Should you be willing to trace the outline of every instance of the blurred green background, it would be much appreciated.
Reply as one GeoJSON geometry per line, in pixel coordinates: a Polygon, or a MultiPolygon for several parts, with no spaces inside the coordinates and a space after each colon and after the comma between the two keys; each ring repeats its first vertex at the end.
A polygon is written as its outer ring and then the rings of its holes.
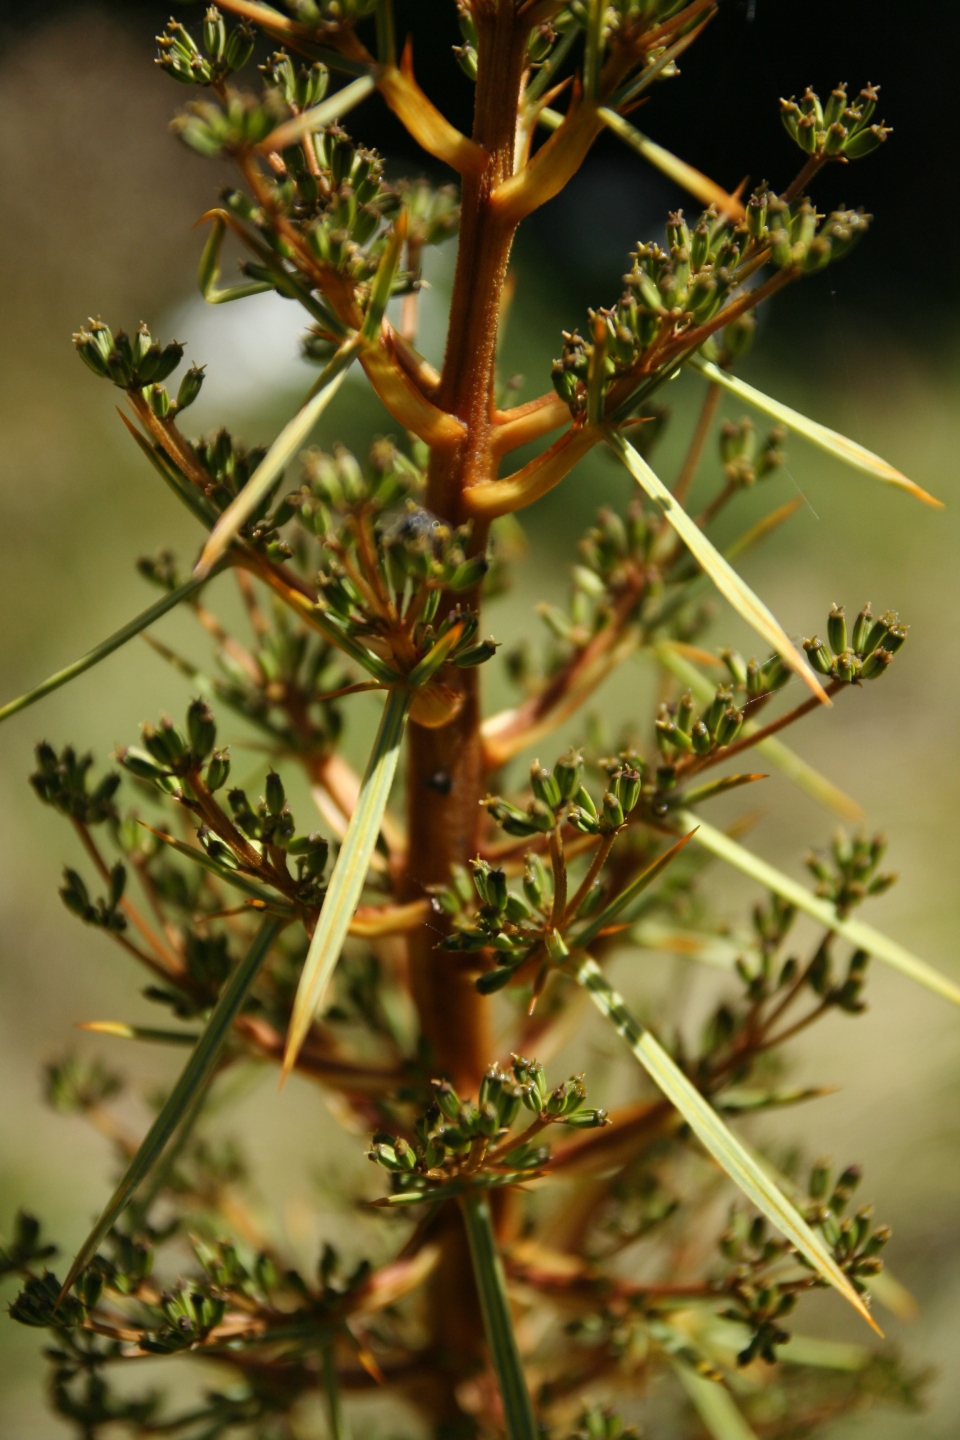
{"type": "MultiPolygon", "coordinates": [[[[934,86],[951,38],[931,29],[897,53],[864,28],[873,6],[782,5],[776,18],[760,6],[730,4],[681,79],[642,117],[645,128],[729,185],[747,168],[782,184],[794,163],[776,117],[776,96],[814,80],[824,94],[838,78],[892,80],[885,109],[898,131],[884,153],[824,187],[881,214],[876,231],[846,264],[779,302],[743,371],[746,378],[880,452],[949,504],[936,514],[790,441],[786,471],[734,505],[719,534],[726,540],[799,490],[807,501],[789,526],[743,564],[746,576],[794,635],[822,629],[830,602],[898,609],[911,626],[910,642],[887,678],[809,720],[792,743],[865,805],[871,825],[886,829],[900,883],[867,917],[959,979],[958,679],[957,576],[960,422],[955,273],[924,252],[956,197],[925,201],[934,86]],[[912,68],[921,51],[932,67],[921,88],[912,68]],[[695,94],[718,107],[709,124],[695,94]]],[[[0,697],[12,697],[84,650],[152,599],[132,562],[166,545],[190,560],[200,537],[135,451],[115,414],[116,394],[77,363],[68,336],[90,312],[129,328],[142,318],[210,368],[193,429],[226,423],[250,441],[269,440],[311,378],[298,358],[299,317],[274,297],[205,310],[192,285],[201,239],[191,230],[222,178],[167,135],[167,119],[185,96],[151,66],[151,37],[166,14],[151,4],[70,5],[0,10],[0,242],[4,352],[0,360],[0,697]]],[[[169,1056],[130,1054],[71,1029],[82,1018],[149,1018],[132,963],[66,914],[56,894],[61,864],[78,858],[65,822],[38,804],[26,782],[36,739],[93,749],[100,762],[162,708],[178,714],[189,691],[140,641],[0,729],[0,1086],[0,1235],[19,1204],[41,1214],[69,1251],[105,1197],[111,1162],[106,1142],[41,1103],[41,1064],[71,1047],[129,1065],[136,1092],[171,1075],[169,1056]]],[[[812,1150],[867,1166],[865,1192],[896,1231],[889,1263],[922,1307],[913,1325],[883,1317],[892,1341],[939,1371],[925,1417],[871,1416],[859,1432],[883,1439],[947,1440],[960,1419],[955,1317],[960,1298],[960,1018],[944,1004],[876,966],[865,1018],[829,1021],[798,1051],[797,1076],[838,1087],[838,1094],[778,1123],[812,1150]]],[[[660,179],[603,145],[563,203],[533,224],[518,246],[519,290],[504,351],[504,372],[524,375],[523,398],[545,389],[560,329],[581,321],[584,304],[613,301],[633,243],[656,236],[677,196],[660,179]]],[[[339,1142],[315,1092],[293,1084],[279,1101],[268,1078],[244,1102],[242,1125],[263,1168],[259,1193],[294,1247],[315,1249],[325,1208],[317,1172],[354,1164],[360,1144],[339,1142]]],[[[577,537],[599,504],[629,497],[629,481],[598,457],[523,518],[532,552],[511,595],[490,608],[490,628],[506,645],[537,630],[534,601],[561,597],[577,537]]],[[[43,1408],[41,1336],[0,1319],[0,1434],[37,1440],[65,1433],[43,1408]]],[[[749,842],[796,875],[805,849],[829,838],[831,819],[775,778],[753,799],[764,815],[749,842]]],[[[417,55],[431,92],[457,112],[465,97],[446,52],[449,0],[420,0],[417,55]]],[[[357,444],[390,421],[358,382],[321,436],[357,444]]],[[[652,676],[635,661],[597,699],[611,725],[647,709],[652,676]]],[[[685,377],[669,388],[674,422],[655,459],[666,479],[676,472],[699,387],[685,377]]],[[[424,302],[424,347],[438,360],[452,253],[439,253],[424,302]]],[[[157,631],[198,660],[208,653],[190,619],[173,615],[157,631]]],[[[348,752],[359,758],[375,709],[363,698],[349,714],[348,752]]],[[[754,647],[731,613],[718,604],[714,642],[754,647]]],[[[720,907],[735,919],[753,893],[723,877],[720,907]]],[[[837,1304],[816,1312],[831,1333],[852,1333],[837,1304]]],[[[649,962],[654,990],[670,983],[669,967],[649,962]]],[[[405,160],[401,136],[387,132],[398,167],[405,160]]],[[[493,704],[508,691],[490,666],[493,704]]],[[[719,475],[712,453],[703,482],[719,475]]]]}

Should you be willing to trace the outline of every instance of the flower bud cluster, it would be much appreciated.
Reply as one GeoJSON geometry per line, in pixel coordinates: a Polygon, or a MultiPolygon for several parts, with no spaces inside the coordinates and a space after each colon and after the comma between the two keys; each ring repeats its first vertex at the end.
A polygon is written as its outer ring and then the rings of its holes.
{"type": "Polygon", "coordinates": [[[52,805],[63,814],[85,825],[96,825],[108,820],[115,822],[118,814],[113,799],[120,783],[120,776],[115,772],[108,772],[90,792],[87,787],[87,775],[94,761],[91,753],[78,757],[72,745],[64,747],[59,756],[47,742],[40,742],[35,749],[37,769],[29,779],[34,791],[44,803],[52,805]]]}
{"type": "Polygon", "coordinates": [[[739,701],[755,701],[774,692],[787,683],[790,673],[779,655],[772,655],[761,665],[753,658],[747,663],[737,651],[726,649],[720,653],[730,673],[730,683],[719,686],[711,703],[697,717],[695,700],[691,691],[686,691],[675,701],[662,705],[655,723],[658,743],[664,755],[669,757],[678,753],[706,756],[733,743],[740,733],[745,713],[739,701]]]}
{"type": "Polygon", "coordinates": [[[850,837],[839,827],[830,846],[829,858],[812,850],[807,857],[806,864],[817,881],[816,893],[837,907],[843,915],[869,897],[882,894],[896,882],[896,875],[877,871],[887,848],[886,838],[881,832],[870,837],[861,832],[850,837]]]}
{"type": "MultiPolygon", "coordinates": [[[[144,390],[148,385],[162,390],[160,383],[174,371],[183,359],[184,346],[175,340],[162,347],[151,335],[146,323],[140,323],[132,339],[121,329],[115,335],[102,320],[91,318],[72,338],[79,355],[96,374],[110,379],[121,388],[132,391],[144,390]]],[[[193,403],[202,381],[202,371],[194,368],[185,399],[186,404],[193,403]]]]}
{"type": "Polygon", "coordinates": [[[833,605],[827,623],[829,647],[817,636],[803,640],[803,647],[814,671],[845,683],[877,678],[882,675],[907,638],[908,627],[900,623],[898,613],[890,611],[875,619],[868,601],[858,616],[849,635],[843,606],[833,605]]]}
{"type": "Polygon", "coordinates": [[[879,96],[879,87],[869,84],[862,89],[854,103],[850,102],[845,84],[840,84],[832,92],[824,105],[818,95],[809,87],[798,102],[795,97],[780,100],[782,122],[788,133],[803,152],[811,157],[856,160],[873,152],[886,140],[891,130],[883,124],[870,124],[879,96]]]}
{"type": "Polygon", "coordinates": [[[127,919],[123,912],[118,908],[123,897],[126,883],[126,869],[119,860],[110,870],[108,878],[108,895],[95,903],[91,901],[85,882],[77,871],[67,867],[63,870],[63,883],[59,892],[65,906],[86,923],[121,935],[127,928],[127,919]]]}
{"type": "Polygon", "coordinates": [[[208,99],[191,101],[172,123],[172,129],[182,142],[206,159],[243,153],[263,141],[289,113],[279,92],[268,90],[261,99],[229,89],[221,100],[208,99]]]}
{"type": "MultiPolygon", "coordinates": [[[[379,439],[371,446],[366,467],[343,445],[335,445],[331,454],[314,447],[302,455],[302,481],[299,490],[290,493],[283,503],[283,513],[293,514],[308,533],[323,537],[363,509],[377,515],[422,495],[425,485],[423,473],[389,439],[379,439]]],[[[417,537],[420,548],[427,548],[427,538],[422,534],[417,537]]]]}
{"type": "Polygon", "coordinates": [[[84,1058],[71,1054],[62,1060],[51,1062],[44,1067],[44,1097],[48,1105],[61,1114],[84,1113],[98,1109],[123,1092],[124,1083],[120,1075],[108,1070],[97,1057],[84,1058]]]}
{"type": "Polygon", "coordinates": [[[204,15],[200,46],[183,24],[173,19],[168,22],[166,30],[156,38],[159,52],[155,63],[174,79],[186,84],[209,85],[221,83],[231,72],[242,69],[252,55],[255,41],[255,30],[244,21],[228,31],[222,15],[215,6],[210,6],[204,15]]]}
{"type": "Polygon", "coordinates": [[[747,417],[742,417],[739,422],[724,421],[720,429],[719,446],[724,475],[728,484],[747,489],[759,480],[767,477],[783,464],[784,457],[782,448],[788,434],[783,426],[773,426],[761,448],[754,423],[747,417]]]}
{"type": "Polygon", "coordinates": [[[160,1301],[159,1309],[166,1324],[141,1339],[141,1348],[157,1354],[167,1354],[189,1348],[205,1337],[213,1327],[220,1323],[226,1309],[226,1300],[215,1297],[185,1282],[173,1291],[163,1295],[160,1301]]]}
{"type": "Polygon", "coordinates": [[[626,289],[616,307],[589,311],[591,342],[576,332],[563,332],[564,350],[550,372],[555,389],[576,416],[585,413],[591,367],[600,362],[604,386],[635,368],[649,345],[714,319],[734,292],[764,257],[781,268],[810,272],[844,256],[868,226],[869,217],[858,211],[836,211],[823,220],[805,197],[790,204],[763,186],[750,197],[745,218],[734,225],[710,206],[691,229],[680,210],[668,216],[665,249],[655,242],[640,245],[634,253],[632,270],[623,277],[626,289]],[[594,358],[597,343],[603,346],[603,355],[594,358]]]}
{"type": "Polygon", "coordinates": [[[228,751],[215,750],[217,730],[213,715],[206,701],[198,697],[188,706],[184,730],[180,730],[169,716],[163,716],[157,727],[145,721],[141,727],[143,747],[121,747],[116,754],[120,764],[137,778],[154,785],[163,792],[174,794],[178,789],[178,780],[192,773],[199,773],[206,764],[205,784],[212,792],[222,787],[229,773],[230,764],[228,751]]]}
{"type": "Polygon", "coordinates": [[[542,1064],[514,1055],[509,1069],[492,1066],[483,1076],[477,1100],[462,1100],[448,1080],[433,1080],[434,1100],[415,1122],[411,1141],[384,1131],[375,1132],[368,1157],[392,1174],[396,1189],[415,1196],[427,1193],[439,1183],[455,1180],[466,1170],[474,1184],[492,1185],[514,1183],[524,1173],[538,1172],[550,1155],[547,1146],[524,1143],[510,1150],[503,1145],[517,1119],[537,1120],[543,1129],[557,1124],[578,1129],[598,1128],[608,1123],[605,1111],[585,1108],[587,1095],[582,1076],[573,1076],[551,1090],[542,1064]],[[495,1167],[484,1168],[483,1161],[489,1148],[496,1146],[495,1167]]]}

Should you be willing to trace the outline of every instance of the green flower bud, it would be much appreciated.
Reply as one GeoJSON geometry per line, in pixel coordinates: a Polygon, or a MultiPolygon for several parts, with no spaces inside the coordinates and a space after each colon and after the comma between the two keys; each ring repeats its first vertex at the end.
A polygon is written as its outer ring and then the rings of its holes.
{"type": "Polygon", "coordinates": [[[208,789],[212,793],[220,789],[227,781],[230,771],[229,751],[225,750],[214,750],[206,771],[205,782],[208,789]]]}
{"type": "Polygon", "coordinates": [[[532,907],[536,910],[542,909],[547,888],[547,879],[545,869],[539,856],[529,854],[526,858],[523,882],[523,888],[526,896],[532,907]]]}
{"type": "Polygon", "coordinates": [[[855,132],[846,139],[842,147],[842,154],[849,160],[856,160],[862,158],[876,150],[887,138],[891,131],[890,127],[879,125],[874,125],[855,132]]]}
{"type": "Polygon", "coordinates": [[[618,829],[624,824],[624,811],[618,798],[612,791],[606,791],[602,798],[603,821],[609,829],[618,829]]]}
{"type": "Polygon", "coordinates": [[[186,724],[191,749],[197,758],[204,759],[213,750],[216,740],[216,727],[213,715],[207,702],[198,698],[191,703],[187,711],[186,724]]]}
{"type": "Polygon", "coordinates": [[[694,722],[695,708],[695,699],[691,691],[687,690],[679,698],[677,704],[676,725],[679,730],[686,734],[690,734],[694,722]]]}
{"type": "Polygon", "coordinates": [[[439,1081],[435,1080],[431,1082],[434,1088],[436,1102],[441,1112],[445,1118],[455,1123],[459,1121],[462,1107],[456,1092],[448,1081],[439,1081]]]}
{"type": "Polygon", "coordinates": [[[833,668],[837,678],[845,683],[850,683],[858,677],[862,667],[859,658],[848,650],[838,655],[834,663],[833,668]]]}
{"type": "Polygon", "coordinates": [[[847,627],[843,607],[835,604],[831,607],[827,623],[829,646],[837,656],[847,649],[847,627]]]}
{"type": "Polygon", "coordinates": [[[747,679],[747,666],[742,656],[736,651],[728,647],[720,651],[720,656],[727,668],[735,685],[745,686],[747,679]]]}
{"type": "Polygon", "coordinates": [[[586,1129],[601,1128],[611,1123],[607,1112],[602,1109],[581,1109],[567,1116],[566,1124],[575,1129],[586,1129]]]}
{"type": "Polygon", "coordinates": [[[204,18],[202,31],[204,47],[209,57],[214,60],[218,60],[222,58],[226,42],[226,28],[225,23],[219,11],[214,7],[209,7],[204,18]]]}
{"type": "Polygon", "coordinates": [[[275,816],[279,815],[283,809],[286,799],[284,786],[280,775],[271,769],[268,773],[265,784],[265,795],[268,811],[275,816]]]}
{"type": "Polygon", "coordinates": [[[824,643],[815,635],[812,639],[804,639],[802,643],[811,665],[814,670],[821,674],[826,675],[832,674],[832,658],[824,643]]]}
{"type": "Polygon", "coordinates": [[[739,731],[743,722],[743,713],[731,705],[725,709],[718,726],[716,738],[718,745],[725,746],[732,743],[739,731]]]}
{"type": "Polygon", "coordinates": [[[831,1168],[829,1160],[821,1160],[816,1163],[811,1171],[808,1186],[808,1192],[812,1199],[821,1199],[825,1197],[830,1183],[831,1168]]]}
{"type": "Polygon", "coordinates": [[[447,583],[448,588],[456,592],[466,591],[473,588],[482,581],[489,567],[485,556],[477,555],[466,560],[455,568],[447,583]]]}
{"type": "Polygon", "coordinates": [[[506,876],[503,870],[490,868],[486,876],[486,891],[487,903],[500,913],[505,909],[508,897],[506,876]]]}
{"type": "Polygon", "coordinates": [[[629,815],[639,801],[642,785],[642,774],[637,770],[630,768],[625,768],[620,773],[615,783],[616,795],[620,802],[625,816],[629,815]]]}
{"type": "Polygon", "coordinates": [[[252,55],[255,43],[255,31],[244,22],[233,28],[226,41],[223,56],[224,62],[230,70],[236,71],[242,69],[252,55]]]}
{"type": "Polygon", "coordinates": [[[572,748],[558,759],[554,767],[554,776],[561,798],[567,800],[575,796],[581,785],[583,770],[582,753],[572,748]]]}
{"type": "Polygon", "coordinates": [[[702,719],[698,719],[693,725],[690,733],[690,737],[694,753],[698,755],[705,755],[709,753],[712,747],[712,739],[708,728],[702,719]]]}
{"type": "Polygon", "coordinates": [[[558,781],[552,773],[535,760],[531,766],[530,775],[531,788],[535,797],[552,810],[560,806],[563,799],[558,781]]]}
{"type": "Polygon", "coordinates": [[[854,626],[851,643],[852,649],[857,653],[862,655],[866,652],[867,640],[873,622],[873,618],[869,601],[859,613],[854,626]]]}
{"type": "Polygon", "coordinates": [[[205,376],[205,367],[194,364],[188,369],[181,382],[178,390],[176,404],[178,412],[187,408],[195,402],[199,395],[205,376]]]}
{"type": "Polygon", "coordinates": [[[146,389],[145,396],[153,414],[162,420],[170,416],[171,404],[168,392],[162,384],[157,383],[150,386],[146,389]]]}
{"type": "Polygon", "coordinates": [[[860,672],[860,678],[866,680],[872,680],[883,674],[893,658],[892,652],[881,647],[872,651],[862,662],[860,672]]]}
{"type": "Polygon", "coordinates": [[[117,759],[120,764],[138,778],[150,781],[166,780],[167,776],[167,770],[147,753],[135,747],[123,747],[117,751],[117,759]]]}
{"type": "Polygon", "coordinates": [[[513,978],[516,972],[516,967],[500,966],[486,972],[475,981],[475,988],[480,994],[485,995],[491,994],[505,987],[513,978]]]}
{"type": "Polygon", "coordinates": [[[746,219],[748,230],[752,238],[761,239],[765,235],[767,212],[767,192],[755,192],[748,201],[746,219]]]}

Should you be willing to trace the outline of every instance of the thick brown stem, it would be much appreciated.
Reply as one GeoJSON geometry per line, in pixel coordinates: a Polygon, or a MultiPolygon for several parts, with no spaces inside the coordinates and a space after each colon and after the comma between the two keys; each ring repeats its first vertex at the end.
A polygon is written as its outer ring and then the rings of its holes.
{"type": "MultiPolygon", "coordinates": [[[[495,215],[489,199],[493,188],[513,171],[517,114],[524,59],[526,27],[519,27],[512,6],[498,6],[496,14],[477,15],[479,67],[473,138],[491,158],[481,173],[464,175],[460,240],[443,375],[434,403],[463,422],[463,434],[433,445],[426,502],[429,509],[455,525],[464,521],[463,492],[475,483],[496,478],[496,459],[492,449],[494,371],[498,315],[514,229],[495,215]]],[[[409,841],[407,897],[422,894],[428,885],[446,882],[453,864],[465,865],[477,852],[481,797],[484,784],[477,671],[470,669],[454,677],[463,701],[454,719],[441,729],[426,729],[411,722],[408,779],[409,841]]],[[[440,922],[413,933],[410,946],[411,981],[423,1031],[438,1070],[450,1077],[460,1092],[474,1095],[494,1049],[488,1022],[489,1003],[477,994],[464,960],[439,950],[440,922]]],[[[486,527],[477,523],[471,543],[476,551],[486,546],[486,527]]],[[[475,605],[478,597],[457,597],[475,605]]]]}

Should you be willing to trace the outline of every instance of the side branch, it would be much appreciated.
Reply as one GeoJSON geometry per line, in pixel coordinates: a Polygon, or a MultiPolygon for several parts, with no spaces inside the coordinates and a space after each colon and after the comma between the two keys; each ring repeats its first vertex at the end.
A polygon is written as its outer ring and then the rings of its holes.
{"type": "Polygon", "coordinates": [[[464,494],[464,505],[469,513],[487,519],[492,519],[523,508],[545,494],[563,479],[583,456],[603,437],[598,428],[585,425],[570,429],[545,451],[513,474],[501,480],[483,481],[467,489],[464,494]]]}

